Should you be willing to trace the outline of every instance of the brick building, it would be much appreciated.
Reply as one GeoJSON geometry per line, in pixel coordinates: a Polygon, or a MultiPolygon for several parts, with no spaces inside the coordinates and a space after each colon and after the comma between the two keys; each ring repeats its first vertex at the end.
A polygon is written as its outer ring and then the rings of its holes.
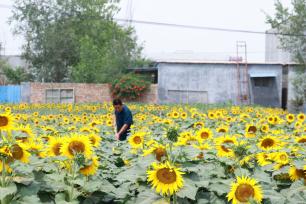
{"type": "MultiPolygon", "coordinates": [[[[110,102],[112,99],[110,91],[110,88],[108,84],[96,84],[74,83],[21,83],[21,101],[28,103],[85,103],[106,102],[110,102]]],[[[138,100],[134,102],[157,103],[157,85],[151,85],[150,89],[138,100]]]]}

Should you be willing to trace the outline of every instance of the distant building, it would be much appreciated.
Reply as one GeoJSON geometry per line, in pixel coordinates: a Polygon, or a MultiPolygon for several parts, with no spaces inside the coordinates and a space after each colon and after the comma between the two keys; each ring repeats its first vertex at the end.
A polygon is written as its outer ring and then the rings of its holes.
{"type": "Polygon", "coordinates": [[[6,61],[12,68],[21,67],[27,68],[28,66],[28,64],[25,59],[24,59],[19,55],[2,55],[1,57],[0,55],[0,59],[6,61]]]}
{"type": "MultiPolygon", "coordinates": [[[[283,73],[283,96],[284,94],[288,95],[287,98],[288,104],[287,106],[290,111],[293,110],[293,105],[292,100],[294,100],[296,95],[293,87],[292,82],[293,79],[296,75],[295,67],[293,62],[294,60],[292,55],[287,51],[281,48],[281,44],[279,39],[277,35],[270,34],[268,33],[273,33],[278,32],[274,29],[271,29],[265,32],[268,34],[266,35],[265,44],[266,44],[265,59],[267,63],[278,63],[287,64],[287,66],[284,66],[283,73]]],[[[304,101],[305,110],[306,112],[306,101],[304,101]]],[[[306,94],[306,89],[305,91],[305,96],[306,94]]]]}
{"type": "Polygon", "coordinates": [[[273,33],[278,32],[274,29],[269,29],[271,30],[266,31],[265,48],[265,61],[271,63],[290,63],[293,61],[291,56],[290,53],[282,49],[281,46],[280,40],[278,39],[277,35],[270,34],[268,33],[273,33]]]}
{"type": "Polygon", "coordinates": [[[218,62],[196,61],[160,61],[157,66],[158,72],[158,99],[159,103],[216,103],[231,102],[235,104],[256,104],[274,107],[282,107],[282,89],[283,65],[275,63],[254,63],[218,62]]]}

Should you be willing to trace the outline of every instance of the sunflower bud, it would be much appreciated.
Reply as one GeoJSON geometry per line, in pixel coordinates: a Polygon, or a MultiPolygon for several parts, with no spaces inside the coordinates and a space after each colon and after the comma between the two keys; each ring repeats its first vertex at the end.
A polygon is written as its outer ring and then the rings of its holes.
{"type": "Polygon", "coordinates": [[[169,140],[173,142],[177,142],[178,138],[178,134],[179,136],[178,131],[176,128],[172,127],[173,128],[168,129],[167,133],[167,137],[169,140]]]}

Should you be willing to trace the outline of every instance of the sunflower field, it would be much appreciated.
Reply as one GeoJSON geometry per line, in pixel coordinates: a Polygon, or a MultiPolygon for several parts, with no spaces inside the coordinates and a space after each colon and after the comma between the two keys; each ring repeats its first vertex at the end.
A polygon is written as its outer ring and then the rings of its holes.
{"type": "Polygon", "coordinates": [[[165,105],[127,104],[133,113],[134,123],[127,141],[120,142],[115,139],[113,119],[113,106],[109,103],[102,104],[36,104],[0,105],[0,203],[53,203],[60,204],[71,203],[102,204],[106,203],[147,204],[182,203],[186,204],[225,203],[234,203],[301,204],[306,202],[306,114],[292,114],[281,109],[241,106],[216,107],[183,105],[165,105]]]}

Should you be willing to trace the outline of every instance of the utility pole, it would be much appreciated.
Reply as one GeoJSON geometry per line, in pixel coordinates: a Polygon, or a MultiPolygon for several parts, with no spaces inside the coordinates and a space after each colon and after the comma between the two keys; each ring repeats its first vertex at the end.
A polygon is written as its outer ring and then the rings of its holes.
{"type": "Polygon", "coordinates": [[[237,41],[236,44],[236,51],[237,57],[236,55],[237,61],[237,83],[238,99],[238,103],[243,104],[250,104],[250,99],[249,80],[248,70],[247,53],[247,45],[245,41],[237,41]],[[244,59],[241,65],[243,66],[240,66],[240,61],[239,63],[238,59],[240,56],[240,50],[241,48],[244,54],[244,59]]]}

